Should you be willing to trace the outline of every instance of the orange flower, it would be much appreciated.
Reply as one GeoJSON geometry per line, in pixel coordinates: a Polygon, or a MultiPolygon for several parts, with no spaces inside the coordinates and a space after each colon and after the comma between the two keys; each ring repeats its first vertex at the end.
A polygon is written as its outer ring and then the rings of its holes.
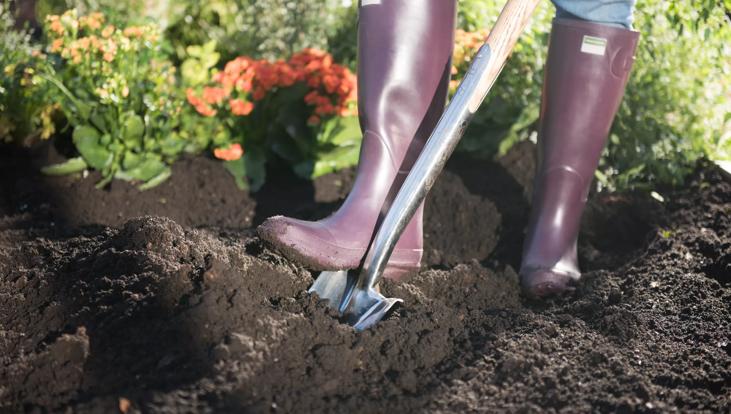
{"type": "Polygon", "coordinates": [[[317,125],[321,122],[321,118],[316,115],[313,115],[309,117],[307,121],[307,124],[312,126],[317,125]]]}
{"type": "Polygon", "coordinates": [[[241,99],[233,99],[229,101],[230,108],[233,114],[239,116],[244,116],[249,115],[253,111],[254,107],[253,103],[245,101],[241,99]]]}
{"type": "Polygon", "coordinates": [[[218,112],[206,104],[203,100],[196,96],[194,91],[190,88],[186,90],[186,97],[188,101],[196,110],[200,114],[207,117],[211,117],[216,115],[218,112]]]}
{"type": "Polygon", "coordinates": [[[205,87],[203,90],[203,100],[210,104],[220,104],[229,94],[224,88],[214,87],[205,87]]]}
{"type": "Polygon", "coordinates": [[[103,14],[96,12],[98,13],[93,13],[88,16],[83,16],[79,18],[79,25],[82,27],[87,27],[91,30],[98,30],[101,26],[104,20],[103,14]]]}
{"type": "Polygon", "coordinates": [[[333,75],[327,75],[323,77],[322,82],[324,86],[326,91],[331,94],[335,92],[340,84],[341,80],[337,77],[333,75]]]}
{"type": "MultiPolygon", "coordinates": [[[[49,27],[51,31],[55,33],[60,36],[64,34],[65,30],[60,20],[56,19],[51,19],[51,23],[49,27]]],[[[54,17],[58,17],[56,16],[51,16],[54,17]]]]}
{"type": "Polygon", "coordinates": [[[253,90],[252,94],[252,98],[255,100],[262,100],[266,95],[267,91],[264,89],[260,87],[255,87],[253,90]]]}
{"type": "Polygon", "coordinates": [[[281,86],[288,87],[293,85],[297,81],[298,77],[294,70],[290,66],[282,65],[279,69],[279,77],[281,86]]]}
{"type": "Polygon", "coordinates": [[[336,108],[330,103],[329,102],[323,104],[316,107],[315,112],[316,114],[321,115],[327,115],[332,114],[336,112],[336,108]]]}
{"type": "Polygon", "coordinates": [[[64,43],[63,39],[59,38],[54,40],[51,45],[50,51],[54,53],[60,52],[62,48],[64,43]]]}
{"type": "Polygon", "coordinates": [[[192,88],[188,88],[186,91],[186,97],[188,101],[192,106],[196,106],[203,103],[195,94],[195,93],[192,88]]]}
{"type": "Polygon", "coordinates": [[[195,108],[197,112],[205,117],[212,117],[216,115],[217,111],[210,107],[204,104],[200,105],[195,107],[195,108]]]}
{"type": "Polygon", "coordinates": [[[304,99],[305,103],[310,104],[315,104],[319,99],[319,95],[317,90],[309,92],[304,99]]]}
{"type": "Polygon", "coordinates": [[[312,77],[307,80],[307,85],[312,88],[319,88],[321,84],[321,82],[320,78],[316,77],[312,77]]]}
{"type": "Polygon", "coordinates": [[[83,37],[79,39],[78,40],[77,47],[83,49],[88,49],[90,45],[91,42],[89,37],[83,37]]]}
{"type": "Polygon", "coordinates": [[[234,75],[238,76],[239,74],[250,66],[251,60],[247,57],[239,57],[227,63],[223,71],[227,74],[234,75]]]}
{"type": "Polygon", "coordinates": [[[109,52],[105,52],[103,55],[103,59],[107,62],[112,62],[114,59],[114,54],[109,52]]]}
{"type": "Polygon", "coordinates": [[[246,92],[247,92],[251,91],[253,84],[251,80],[240,77],[235,83],[236,88],[241,91],[246,92]]]}
{"type": "Polygon", "coordinates": [[[109,25],[105,27],[101,34],[103,36],[101,37],[107,38],[111,37],[115,30],[115,28],[113,25],[109,25]]]}
{"type": "Polygon", "coordinates": [[[142,27],[136,26],[131,26],[129,27],[124,29],[123,34],[127,37],[136,37],[141,38],[144,34],[144,30],[142,27]]]}
{"type": "Polygon", "coordinates": [[[244,153],[243,149],[239,143],[235,143],[226,148],[218,148],[214,149],[214,156],[219,159],[227,161],[234,161],[240,159],[244,153]]]}

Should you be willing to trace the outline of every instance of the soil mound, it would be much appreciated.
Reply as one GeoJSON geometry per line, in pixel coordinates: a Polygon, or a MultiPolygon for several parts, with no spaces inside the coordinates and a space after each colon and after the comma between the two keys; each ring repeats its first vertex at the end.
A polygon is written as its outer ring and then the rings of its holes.
{"type": "MultiPolygon", "coordinates": [[[[351,172],[326,177],[312,185],[274,179],[259,195],[235,194],[227,177],[212,187],[225,189],[210,209],[193,207],[186,217],[175,211],[195,187],[196,171],[179,170],[173,178],[189,184],[177,193],[175,180],[116,211],[112,205],[86,210],[86,222],[68,204],[90,181],[79,178],[44,178],[0,162],[0,290],[0,411],[151,412],[332,412],[599,411],[604,412],[729,411],[731,387],[731,186],[714,167],[702,166],[684,190],[665,194],[665,204],[639,194],[596,195],[586,213],[580,251],[587,272],[574,293],[547,303],[527,301],[521,296],[516,272],[528,204],[527,171],[534,165],[529,145],[494,164],[458,158],[438,182],[426,206],[427,259],[423,270],[403,284],[384,283],[385,294],[403,298],[406,303],[375,328],[357,335],[320,302],[305,293],[314,275],[261,243],[247,226],[275,213],[314,218],[330,213],[353,181],[351,172]],[[162,193],[171,196],[162,208],[152,201],[162,193]],[[285,181],[306,187],[288,191],[285,181]],[[221,218],[204,216],[224,208],[221,218]]],[[[122,197],[117,184],[100,198],[122,197]]],[[[190,165],[210,165],[206,159],[193,159],[190,165]]]]}

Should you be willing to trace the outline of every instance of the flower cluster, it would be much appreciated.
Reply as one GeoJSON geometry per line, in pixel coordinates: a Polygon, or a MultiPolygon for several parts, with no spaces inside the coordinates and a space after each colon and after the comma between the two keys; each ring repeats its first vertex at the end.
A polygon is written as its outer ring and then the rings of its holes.
{"type": "Polygon", "coordinates": [[[143,182],[142,189],[157,185],[170,175],[169,165],[182,153],[199,151],[209,146],[214,126],[197,126],[198,130],[185,129],[193,124],[181,113],[187,105],[178,86],[174,68],[162,46],[159,27],[153,24],[137,26],[117,27],[108,23],[103,14],[95,13],[79,16],[74,9],[61,14],[48,16],[45,22],[45,32],[50,40],[46,50],[50,54],[37,77],[46,85],[48,100],[56,105],[73,129],[74,143],[82,161],[74,164],[55,167],[51,170],[69,172],[68,168],[93,168],[101,171],[103,179],[97,185],[103,186],[114,178],[143,182]]]}
{"type": "Polygon", "coordinates": [[[61,15],[50,15],[46,17],[46,26],[51,42],[47,52],[58,54],[64,59],[74,64],[79,65],[83,63],[92,64],[100,59],[110,64],[117,56],[120,50],[124,51],[135,52],[144,48],[146,42],[156,43],[159,38],[159,29],[152,25],[128,27],[122,30],[117,29],[113,24],[105,25],[105,16],[100,13],[95,13],[85,16],[77,16],[76,10],[72,9],[61,15]]]}
{"type": "MultiPolygon", "coordinates": [[[[324,118],[334,116],[349,116],[355,114],[356,86],[356,78],[346,67],[333,63],[332,56],[324,52],[312,49],[306,49],[295,54],[288,60],[271,61],[254,59],[244,56],[229,61],[222,70],[213,74],[208,85],[196,90],[189,88],[186,92],[187,102],[203,117],[226,116],[244,117],[250,115],[257,105],[266,105],[266,98],[279,90],[303,84],[307,90],[301,98],[311,110],[306,114],[307,124],[318,125],[324,118]]],[[[230,144],[215,150],[214,154],[217,158],[229,161],[236,160],[242,156],[243,150],[239,144],[230,144]]]]}
{"type": "Polygon", "coordinates": [[[104,104],[115,104],[130,95],[134,80],[146,65],[158,65],[161,78],[171,78],[174,69],[168,65],[160,65],[154,57],[158,55],[160,32],[155,25],[134,26],[119,28],[107,23],[105,17],[102,13],[94,13],[84,16],[78,16],[76,10],[72,9],[61,15],[49,15],[46,19],[46,29],[50,42],[46,52],[59,56],[69,72],[74,72],[77,79],[86,78],[94,81],[83,83],[84,86],[95,85],[91,92],[104,104]],[[138,57],[143,51],[145,56],[153,56],[152,60],[143,62],[138,57]],[[134,67],[128,63],[133,59],[139,61],[134,67]]]}
{"type": "Polygon", "coordinates": [[[355,114],[355,102],[357,98],[357,82],[355,76],[346,67],[333,63],[332,56],[324,52],[312,49],[306,49],[294,55],[289,62],[300,81],[304,82],[312,89],[304,98],[307,104],[315,107],[314,113],[308,121],[312,125],[320,122],[321,117],[333,115],[344,116],[351,116],[355,114]]]}
{"type": "Polygon", "coordinates": [[[354,105],[356,93],[356,78],[346,67],[333,63],[331,56],[327,53],[312,49],[306,49],[294,55],[287,61],[281,60],[275,61],[257,60],[246,57],[239,57],[227,63],[222,71],[215,73],[212,78],[212,84],[197,92],[191,89],[187,91],[187,100],[201,115],[209,117],[215,116],[220,109],[225,109],[235,116],[247,116],[254,110],[254,102],[262,101],[274,90],[290,87],[297,83],[305,84],[309,89],[303,100],[314,109],[308,120],[310,124],[318,124],[322,117],[334,115],[345,116],[354,114],[354,105]]]}
{"type": "Polygon", "coordinates": [[[484,30],[473,32],[469,32],[459,29],[455,32],[455,41],[454,52],[452,62],[452,75],[454,77],[450,83],[450,90],[454,93],[459,83],[459,79],[463,78],[469,68],[472,58],[483,44],[488,35],[488,31],[484,30]]]}

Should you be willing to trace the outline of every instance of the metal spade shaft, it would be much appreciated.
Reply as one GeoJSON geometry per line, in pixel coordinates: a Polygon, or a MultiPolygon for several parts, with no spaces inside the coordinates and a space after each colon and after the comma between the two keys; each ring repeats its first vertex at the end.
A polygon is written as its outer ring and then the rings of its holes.
{"type": "MultiPolygon", "coordinates": [[[[474,58],[468,72],[423,149],[381,223],[365,258],[363,270],[355,289],[369,289],[374,287],[380,279],[398,240],[419,206],[424,200],[462,136],[474,113],[470,109],[470,102],[474,100],[477,93],[479,84],[490,66],[492,54],[489,45],[484,44],[474,58]]],[[[341,311],[346,312],[350,295],[346,295],[341,304],[341,311]]],[[[480,103],[485,95],[479,97],[480,103]]]]}

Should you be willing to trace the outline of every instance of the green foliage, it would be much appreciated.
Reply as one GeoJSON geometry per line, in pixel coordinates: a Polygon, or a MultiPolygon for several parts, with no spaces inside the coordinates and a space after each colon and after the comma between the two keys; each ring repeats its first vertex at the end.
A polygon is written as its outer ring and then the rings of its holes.
{"type": "Polygon", "coordinates": [[[358,35],[357,31],[358,13],[358,1],[354,0],[350,5],[344,4],[344,6],[335,10],[335,24],[333,28],[332,33],[327,43],[327,51],[332,54],[335,61],[348,67],[353,71],[357,71],[357,39],[358,35]]]}
{"type": "Polygon", "coordinates": [[[15,20],[10,10],[8,0],[2,0],[0,4],[0,142],[17,141],[25,141],[37,137],[48,138],[54,131],[52,116],[53,108],[45,102],[42,89],[38,88],[33,79],[35,68],[40,62],[39,50],[31,43],[30,34],[24,30],[18,31],[14,28],[15,20]]]}
{"type": "Polygon", "coordinates": [[[214,139],[214,156],[227,161],[225,166],[234,176],[239,186],[256,191],[265,181],[265,166],[270,163],[284,163],[303,178],[310,179],[357,163],[361,137],[358,117],[354,113],[355,77],[346,67],[333,63],[331,55],[311,48],[296,53],[288,60],[270,61],[239,57],[227,63],[222,71],[209,71],[210,81],[188,91],[187,101],[205,119],[215,119],[230,132],[222,140],[214,139]]]}
{"type": "Polygon", "coordinates": [[[185,84],[191,86],[199,86],[207,82],[210,77],[211,70],[216,66],[220,58],[220,54],[215,51],[216,47],[216,41],[212,40],[203,45],[188,46],[186,49],[186,56],[181,66],[181,75],[185,84]]]}
{"type": "Polygon", "coordinates": [[[256,58],[279,59],[288,57],[296,51],[309,47],[327,50],[328,40],[337,29],[340,15],[340,0],[311,0],[301,1],[279,0],[212,0],[203,2],[186,0],[178,2],[171,2],[168,11],[169,25],[167,29],[167,36],[177,52],[178,56],[183,56],[187,46],[207,43],[210,39],[217,41],[219,51],[226,61],[242,54],[256,58]]]}
{"type": "Polygon", "coordinates": [[[49,37],[49,64],[42,66],[36,78],[45,83],[49,100],[58,105],[73,129],[72,140],[81,157],[44,169],[49,174],[73,173],[83,168],[91,168],[101,171],[103,178],[98,184],[100,188],[115,178],[142,183],[140,189],[149,188],[164,181],[171,173],[169,165],[183,153],[197,153],[207,148],[220,127],[204,120],[191,125],[191,119],[197,119],[185,103],[184,93],[176,84],[175,70],[161,50],[160,35],[155,26],[130,26],[122,30],[107,24],[103,15],[99,14],[78,17],[74,9],[60,16],[50,15],[46,22],[46,32],[49,37]]]}
{"type": "MultiPolygon", "coordinates": [[[[99,12],[103,13],[108,21],[118,25],[130,23],[141,23],[151,2],[147,2],[143,0],[37,0],[36,7],[36,18],[42,23],[48,15],[52,15],[61,14],[67,10],[74,9],[81,15],[85,15],[94,12],[99,12]]],[[[163,2],[153,2],[156,3],[165,3],[163,2]]]]}
{"type": "Polygon", "coordinates": [[[698,158],[731,159],[731,31],[731,27],[722,7],[717,7],[715,2],[701,1],[668,3],[658,0],[647,0],[638,4],[635,26],[642,34],[636,61],[619,114],[613,126],[607,153],[602,162],[600,180],[611,189],[642,187],[681,183],[698,158]]]}
{"type": "MultiPolygon", "coordinates": [[[[531,136],[534,132],[539,114],[543,72],[551,23],[555,10],[550,2],[541,2],[538,7],[527,29],[520,39],[506,65],[483,105],[475,116],[460,145],[459,150],[485,157],[503,154],[514,144],[531,136]]],[[[495,22],[504,2],[496,0],[467,0],[459,3],[458,19],[460,27],[466,30],[482,30],[480,38],[484,38],[495,22]]],[[[467,67],[461,65],[461,71],[455,78],[459,80],[467,67]]],[[[478,45],[474,45],[472,53],[476,52],[478,45]]],[[[458,53],[454,58],[459,61],[458,53]]],[[[457,50],[459,54],[459,41],[457,50]]]]}
{"type": "MultiPolygon", "coordinates": [[[[493,25],[504,2],[493,0],[460,0],[458,4],[458,27],[466,31],[473,32],[488,29],[493,25]]],[[[545,7],[544,4],[538,7],[545,7]]]]}
{"type": "MultiPolygon", "coordinates": [[[[613,126],[608,147],[597,174],[601,186],[610,189],[642,188],[681,183],[698,158],[704,156],[717,159],[731,159],[731,95],[731,26],[722,6],[715,0],[674,1],[646,0],[638,2],[635,26],[642,34],[637,57],[625,97],[613,126]]],[[[539,6],[537,14],[521,39],[496,84],[468,130],[459,148],[486,156],[503,153],[519,140],[535,137],[538,118],[544,65],[553,8],[546,2],[539,6]]],[[[472,30],[491,27],[503,3],[493,0],[462,0],[460,4],[459,19],[461,27],[472,30]]]]}

